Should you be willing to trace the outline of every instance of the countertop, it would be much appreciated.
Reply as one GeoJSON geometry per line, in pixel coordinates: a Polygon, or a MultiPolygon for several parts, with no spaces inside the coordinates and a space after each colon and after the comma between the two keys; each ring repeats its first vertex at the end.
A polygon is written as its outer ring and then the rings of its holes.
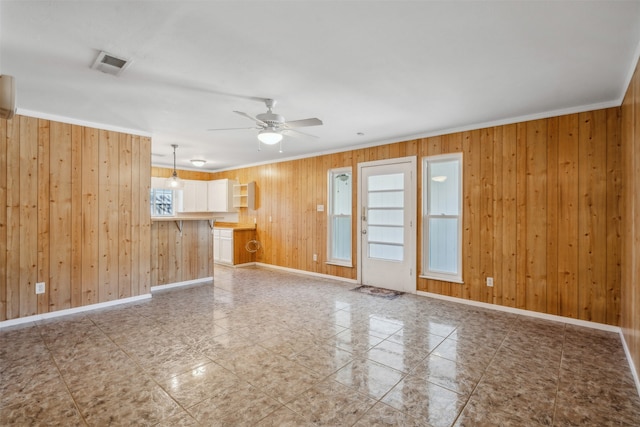
{"type": "Polygon", "coordinates": [[[216,222],[214,226],[214,228],[219,228],[232,229],[237,231],[250,230],[255,230],[257,225],[253,224],[240,224],[234,223],[220,222],[216,222]]]}
{"type": "Polygon", "coordinates": [[[203,215],[181,215],[171,216],[151,217],[151,222],[158,221],[195,221],[204,220],[213,221],[220,217],[212,215],[201,214],[203,215]]]}

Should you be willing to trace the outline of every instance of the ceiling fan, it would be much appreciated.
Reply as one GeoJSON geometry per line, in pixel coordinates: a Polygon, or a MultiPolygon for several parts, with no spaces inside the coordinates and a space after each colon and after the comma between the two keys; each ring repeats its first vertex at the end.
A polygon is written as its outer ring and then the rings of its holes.
{"type": "Polygon", "coordinates": [[[209,131],[248,129],[254,129],[258,130],[258,140],[263,143],[269,145],[274,145],[282,141],[283,136],[283,132],[292,131],[305,135],[315,137],[299,131],[294,128],[322,125],[323,123],[319,118],[312,118],[290,121],[287,122],[283,116],[273,112],[272,110],[278,102],[274,99],[264,99],[265,104],[268,109],[266,113],[261,113],[254,117],[246,113],[238,111],[234,112],[255,122],[256,126],[247,128],[211,129],[209,131]]]}

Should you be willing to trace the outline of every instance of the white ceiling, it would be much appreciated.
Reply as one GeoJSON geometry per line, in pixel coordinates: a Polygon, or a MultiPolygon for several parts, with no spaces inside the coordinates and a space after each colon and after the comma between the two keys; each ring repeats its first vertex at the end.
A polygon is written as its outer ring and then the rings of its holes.
{"type": "Polygon", "coordinates": [[[16,76],[19,113],[152,135],[153,165],[171,165],[171,144],[178,144],[178,168],[190,168],[189,159],[203,156],[208,162],[203,169],[216,170],[416,137],[620,104],[636,61],[640,34],[640,1],[179,1],[0,1],[0,73],[16,76]],[[285,136],[283,154],[275,147],[258,148],[255,129],[209,132],[209,128],[249,128],[253,122],[232,112],[238,110],[254,115],[267,111],[257,97],[278,99],[275,111],[290,120],[318,117],[325,125],[301,129],[319,138],[285,136]],[[119,78],[90,69],[100,49],[133,60],[119,78]]]}

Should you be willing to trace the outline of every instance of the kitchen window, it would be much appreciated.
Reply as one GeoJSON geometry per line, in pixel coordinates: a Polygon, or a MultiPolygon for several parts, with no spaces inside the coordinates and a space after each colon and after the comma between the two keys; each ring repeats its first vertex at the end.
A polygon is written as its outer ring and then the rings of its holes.
{"type": "Polygon", "coordinates": [[[175,197],[174,190],[158,188],[151,188],[150,195],[151,217],[162,216],[173,216],[175,212],[175,205],[174,207],[175,197]]]}

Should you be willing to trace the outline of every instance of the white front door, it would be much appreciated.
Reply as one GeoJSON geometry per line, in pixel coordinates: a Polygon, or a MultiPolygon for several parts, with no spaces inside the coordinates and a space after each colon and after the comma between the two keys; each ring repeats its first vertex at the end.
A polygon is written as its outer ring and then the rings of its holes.
{"type": "Polygon", "coordinates": [[[416,292],[415,264],[416,265],[416,157],[362,163],[358,165],[359,174],[358,209],[360,215],[359,228],[360,236],[359,255],[360,283],[366,285],[412,293],[416,292]]]}

